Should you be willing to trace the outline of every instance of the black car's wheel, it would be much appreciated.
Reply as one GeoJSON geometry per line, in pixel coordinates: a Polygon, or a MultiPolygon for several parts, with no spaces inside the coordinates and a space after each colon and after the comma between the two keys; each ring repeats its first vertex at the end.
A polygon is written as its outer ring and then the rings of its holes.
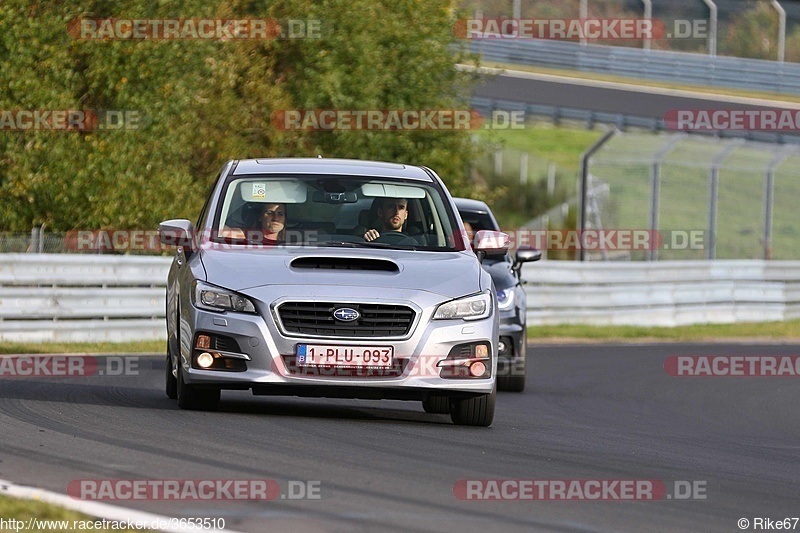
{"type": "Polygon", "coordinates": [[[450,401],[447,396],[430,395],[427,399],[422,401],[423,408],[426,413],[439,414],[446,414],[450,413],[450,401]]]}
{"type": "Polygon", "coordinates": [[[526,377],[523,369],[523,374],[504,377],[502,378],[498,378],[498,389],[502,391],[513,392],[520,392],[524,391],[526,383],[526,377]]]}
{"type": "Polygon", "coordinates": [[[515,359],[507,365],[508,374],[498,378],[498,390],[512,392],[521,392],[525,390],[526,382],[526,358],[527,332],[523,330],[520,345],[513,348],[517,351],[515,359]]]}
{"type": "Polygon", "coordinates": [[[183,369],[179,363],[177,373],[177,395],[178,405],[181,409],[207,411],[217,411],[220,400],[220,389],[202,389],[188,385],[184,382],[183,375],[183,369]]]}
{"type": "Polygon", "coordinates": [[[485,427],[491,425],[494,415],[496,399],[496,391],[494,390],[490,393],[467,399],[451,399],[450,412],[452,422],[457,425],[480,426],[485,427]]]}
{"type": "Polygon", "coordinates": [[[177,383],[177,379],[173,373],[173,358],[170,352],[168,343],[165,367],[165,390],[167,397],[174,400],[178,398],[177,383]]]}

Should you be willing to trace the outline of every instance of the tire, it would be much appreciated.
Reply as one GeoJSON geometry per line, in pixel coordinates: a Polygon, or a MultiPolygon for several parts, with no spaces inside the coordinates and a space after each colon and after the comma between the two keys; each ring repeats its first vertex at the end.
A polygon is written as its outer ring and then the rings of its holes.
{"type": "MultiPolygon", "coordinates": [[[[498,378],[497,382],[499,391],[516,392],[524,392],[526,384],[526,357],[527,333],[524,331],[521,341],[521,347],[514,362],[508,364],[508,375],[503,376],[498,378]]],[[[515,350],[518,348],[515,345],[515,350]]]]}
{"type": "MultiPolygon", "coordinates": [[[[177,362],[178,358],[173,358],[170,348],[170,343],[169,336],[168,334],[166,350],[165,390],[167,397],[173,400],[177,399],[177,379],[173,373],[173,361],[177,362]]],[[[169,323],[168,319],[169,315],[169,307],[166,303],[166,309],[165,319],[167,330],[169,330],[169,323]]],[[[165,302],[168,302],[168,290],[165,295],[165,302]]],[[[179,347],[180,345],[179,339],[177,343],[179,347]]]]}
{"type": "Polygon", "coordinates": [[[173,359],[170,353],[169,347],[168,346],[167,351],[165,367],[166,367],[165,376],[165,390],[167,397],[173,400],[177,399],[178,395],[177,386],[177,378],[172,374],[173,366],[173,359]]]}
{"type": "Polygon", "coordinates": [[[457,425],[476,426],[487,427],[491,425],[494,415],[496,399],[496,389],[490,393],[467,399],[451,399],[450,412],[452,422],[457,425]]]}
{"type": "Polygon", "coordinates": [[[422,401],[423,408],[426,413],[437,414],[450,414],[450,401],[447,396],[430,395],[427,399],[422,401]]]}
{"type": "Polygon", "coordinates": [[[181,365],[178,365],[177,390],[177,395],[178,405],[181,409],[205,411],[215,411],[218,409],[220,400],[220,389],[202,389],[188,385],[184,382],[183,375],[184,373],[181,365]]]}

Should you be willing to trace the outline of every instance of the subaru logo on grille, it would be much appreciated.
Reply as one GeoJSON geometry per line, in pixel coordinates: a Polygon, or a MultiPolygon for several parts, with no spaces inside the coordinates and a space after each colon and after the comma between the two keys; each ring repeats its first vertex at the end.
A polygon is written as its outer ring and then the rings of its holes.
{"type": "Polygon", "coordinates": [[[359,318],[360,314],[357,310],[350,308],[338,308],[333,313],[334,318],[340,321],[350,322],[355,320],[359,318]]]}

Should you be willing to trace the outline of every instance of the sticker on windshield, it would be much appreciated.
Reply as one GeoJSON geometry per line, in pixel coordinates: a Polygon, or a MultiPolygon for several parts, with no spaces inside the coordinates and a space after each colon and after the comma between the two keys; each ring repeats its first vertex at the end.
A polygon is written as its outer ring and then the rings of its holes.
{"type": "Polygon", "coordinates": [[[265,183],[252,183],[252,199],[264,199],[266,196],[266,190],[265,183]]]}

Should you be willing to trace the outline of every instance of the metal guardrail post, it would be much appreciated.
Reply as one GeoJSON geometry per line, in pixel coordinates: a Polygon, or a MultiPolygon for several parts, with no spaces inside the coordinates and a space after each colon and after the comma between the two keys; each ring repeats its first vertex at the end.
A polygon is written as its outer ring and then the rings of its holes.
{"type": "Polygon", "coordinates": [[[708,54],[714,58],[717,54],[717,7],[713,0],[703,0],[703,1],[709,9],[709,33],[707,41],[708,49],[708,54]]]}
{"type": "Polygon", "coordinates": [[[778,0],[771,0],[771,3],[779,13],[779,24],[778,47],[778,61],[783,63],[785,54],[786,28],[786,12],[779,3],[778,0]]]}
{"type": "MultiPolygon", "coordinates": [[[[580,0],[579,13],[579,18],[584,21],[588,16],[588,0],[580,0]]],[[[587,45],[587,41],[585,36],[582,31],[581,34],[580,43],[583,47],[587,45]]]]}
{"type": "MultiPolygon", "coordinates": [[[[641,0],[644,4],[644,16],[645,20],[651,21],[652,17],[652,0],[641,0]]],[[[643,39],[643,49],[650,50],[651,46],[651,40],[649,37],[643,39]]],[[[651,25],[651,31],[652,29],[652,23],[651,25]]]]}
{"type": "Polygon", "coordinates": [[[589,159],[596,152],[610,139],[619,132],[615,127],[607,132],[581,155],[580,170],[579,213],[579,236],[581,244],[579,254],[579,261],[585,261],[585,250],[583,245],[583,236],[586,226],[586,213],[589,159]]]}
{"type": "MultiPolygon", "coordinates": [[[[686,137],[686,134],[677,134],[670,139],[665,146],[658,150],[654,156],[653,163],[651,170],[651,205],[650,220],[651,242],[657,242],[653,240],[655,233],[659,228],[660,191],[661,173],[661,165],[664,159],[677,145],[680,141],[686,137]]],[[[650,262],[658,259],[658,250],[655,246],[646,252],[646,259],[650,262]]]]}
{"type": "Polygon", "coordinates": [[[709,200],[708,238],[707,259],[711,260],[715,259],[716,251],[716,227],[718,194],[719,168],[724,159],[734,150],[746,142],[742,139],[738,139],[729,144],[716,155],[713,157],[710,175],[709,200]]]}
{"type": "Polygon", "coordinates": [[[31,228],[31,237],[30,244],[28,248],[28,253],[36,253],[38,250],[38,228],[31,228]]]}

